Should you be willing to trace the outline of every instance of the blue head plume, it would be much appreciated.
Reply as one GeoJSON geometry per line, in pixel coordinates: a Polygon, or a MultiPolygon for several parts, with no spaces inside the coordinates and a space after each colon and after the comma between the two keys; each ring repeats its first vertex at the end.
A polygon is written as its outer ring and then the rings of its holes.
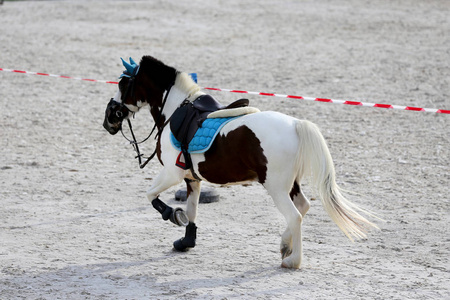
{"type": "Polygon", "coordinates": [[[123,64],[126,69],[120,76],[119,78],[126,77],[133,77],[137,75],[140,66],[130,57],[130,59],[129,57],[130,63],[126,62],[122,57],[121,59],[123,64]]]}

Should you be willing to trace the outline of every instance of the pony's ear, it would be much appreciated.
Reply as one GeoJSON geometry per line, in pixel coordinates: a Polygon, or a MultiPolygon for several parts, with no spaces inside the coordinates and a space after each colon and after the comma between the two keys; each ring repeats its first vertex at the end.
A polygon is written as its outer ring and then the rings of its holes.
{"type": "Polygon", "coordinates": [[[137,65],[137,63],[130,57],[129,59],[131,64],[133,65],[137,65]]]}
{"type": "Polygon", "coordinates": [[[139,68],[139,66],[130,56],[129,61],[130,59],[130,63],[129,63],[122,58],[121,58],[123,66],[127,69],[123,73],[119,78],[126,77],[133,77],[137,75],[139,68]]]}
{"type": "Polygon", "coordinates": [[[121,59],[122,63],[124,67],[125,67],[127,72],[130,74],[132,74],[134,70],[134,68],[131,64],[127,62],[122,58],[121,59]]]}

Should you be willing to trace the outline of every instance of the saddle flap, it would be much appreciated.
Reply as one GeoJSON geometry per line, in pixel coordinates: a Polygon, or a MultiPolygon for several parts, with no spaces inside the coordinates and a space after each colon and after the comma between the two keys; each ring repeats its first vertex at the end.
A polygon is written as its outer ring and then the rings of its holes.
{"type": "Polygon", "coordinates": [[[188,107],[187,105],[177,108],[175,111],[172,115],[170,121],[170,129],[176,138],[181,128],[187,115],[188,107]]]}
{"type": "Polygon", "coordinates": [[[170,129],[175,138],[183,144],[181,145],[188,145],[195,133],[201,124],[202,116],[199,111],[195,108],[192,103],[188,102],[176,109],[171,118],[170,123],[170,129]]]}

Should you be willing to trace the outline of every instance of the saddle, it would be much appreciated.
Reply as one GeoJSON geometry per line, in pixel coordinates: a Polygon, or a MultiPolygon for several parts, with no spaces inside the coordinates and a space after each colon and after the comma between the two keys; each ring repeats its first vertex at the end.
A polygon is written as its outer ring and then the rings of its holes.
{"type": "Polygon", "coordinates": [[[202,95],[192,102],[185,100],[180,107],[175,110],[170,120],[170,129],[176,140],[180,142],[181,146],[181,151],[184,156],[185,163],[180,162],[178,157],[176,165],[186,170],[192,168],[192,163],[187,149],[190,142],[209,114],[216,111],[237,108],[246,107],[250,104],[248,99],[239,99],[226,106],[222,105],[210,95],[202,95]]]}

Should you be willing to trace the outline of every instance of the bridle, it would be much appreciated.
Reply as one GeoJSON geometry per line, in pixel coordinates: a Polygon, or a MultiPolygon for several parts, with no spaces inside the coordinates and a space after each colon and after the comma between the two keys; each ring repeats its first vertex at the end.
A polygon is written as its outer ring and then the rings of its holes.
{"type": "MultiPolygon", "coordinates": [[[[155,119],[155,123],[151,131],[148,136],[141,141],[137,142],[135,135],[133,131],[131,122],[129,118],[127,118],[128,126],[131,133],[132,139],[126,137],[121,126],[120,130],[124,138],[129,141],[136,153],[135,159],[137,158],[140,169],[143,169],[155,156],[157,152],[157,146],[153,153],[142,164],[143,154],[140,153],[139,144],[141,144],[148,140],[154,132],[161,119],[163,110],[165,105],[167,101],[168,96],[174,84],[174,81],[167,89],[162,103],[161,108],[158,113],[158,117],[155,119]]],[[[115,113],[118,118],[124,118],[123,110],[125,109],[128,113],[132,112],[126,105],[121,102],[116,102],[119,108],[115,113]]],[[[131,96],[135,98],[134,89],[135,82],[133,75],[130,79],[125,93],[123,99],[126,99],[127,95],[131,90],[131,96]]],[[[165,122],[158,130],[155,136],[155,140],[159,137],[164,128],[168,122],[165,122]]],[[[111,99],[110,103],[115,100],[111,99]]],[[[135,111],[132,115],[134,116],[135,111]]]]}

